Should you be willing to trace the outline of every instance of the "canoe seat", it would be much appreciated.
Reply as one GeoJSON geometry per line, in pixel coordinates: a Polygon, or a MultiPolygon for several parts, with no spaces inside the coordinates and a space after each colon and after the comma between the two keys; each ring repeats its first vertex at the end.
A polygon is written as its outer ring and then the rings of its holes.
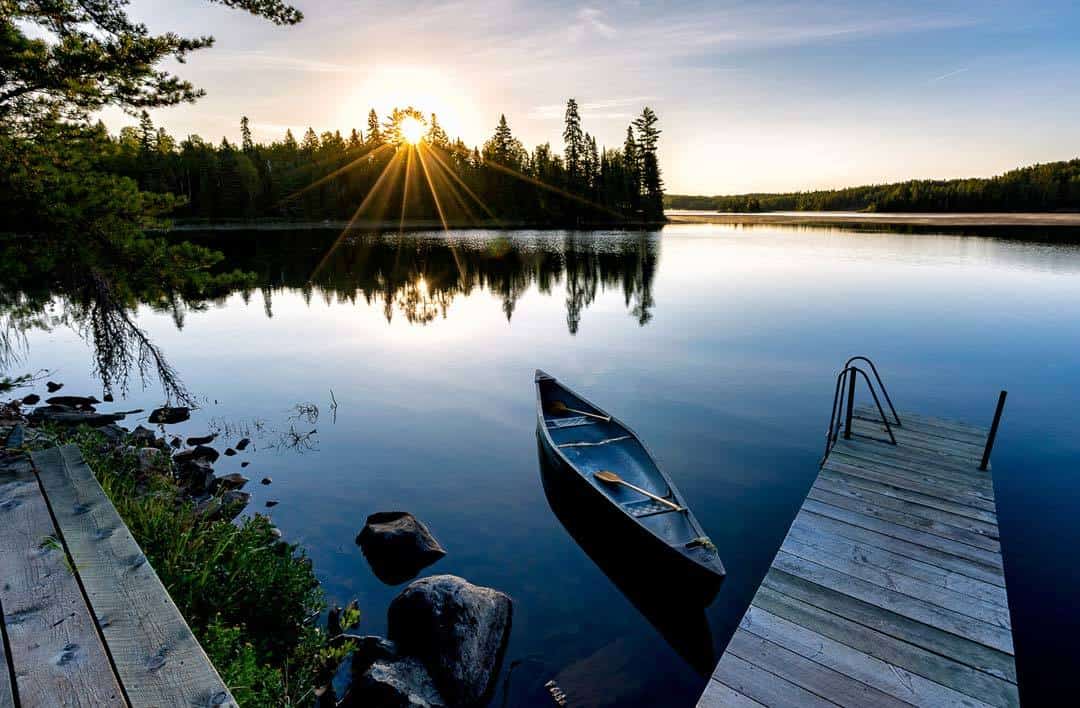
{"type": "Polygon", "coordinates": [[[626,503],[622,504],[622,507],[633,516],[638,518],[652,515],[677,511],[668,506],[646,498],[646,500],[626,503]]]}
{"type": "Polygon", "coordinates": [[[545,422],[550,429],[557,429],[575,427],[585,425],[596,425],[596,420],[585,416],[577,416],[564,418],[546,419],[545,422]]]}
{"type": "Polygon", "coordinates": [[[632,439],[630,435],[625,435],[596,441],[591,441],[571,442],[559,444],[558,447],[562,448],[575,447],[588,447],[599,446],[632,439]]]}

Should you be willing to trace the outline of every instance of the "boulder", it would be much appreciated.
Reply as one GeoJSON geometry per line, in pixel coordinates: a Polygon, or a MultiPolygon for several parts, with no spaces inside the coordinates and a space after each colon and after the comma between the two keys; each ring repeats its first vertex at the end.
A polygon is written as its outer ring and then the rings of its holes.
{"type": "Polygon", "coordinates": [[[151,446],[156,444],[157,440],[155,432],[143,426],[139,425],[130,433],[130,437],[133,443],[140,444],[144,446],[151,446]]]}
{"type": "Polygon", "coordinates": [[[356,635],[344,633],[331,639],[331,644],[335,646],[346,641],[352,642],[355,648],[352,654],[351,669],[353,677],[360,677],[375,661],[384,661],[396,659],[399,655],[395,643],[385,638],[373,635],[356,635]]]}
{"type": "Polygon", "coordinates": [[[263,477],[261,481],[262,486],[263,485],[269,485],[272,483],[272,479],[269,477],[263,477]]]}
{"type": "Polygon", "coordinates": [[[228,506],[246,506],[250,501],[251,496],[249,493],[238,490],[228,490],[221,497],[224,504],[228,506]]]}
{"type": "Polygon", "coordinates": [[[240,440],[236,445],[236,449],[242,451],[246,449],[250,443],[250,439],[245,437],[240,440]]]}
{"type": "Polygon", "coordinates": [[[224,490],[239,489],[246,485],[249,479],[238,473],[231,473],[217,478],[213,482],[212,488],[215,493],[220,490],[224,490]]]}
{"type": "Polygon", "coordinates": [[[57,383],[49,380],[46,384],[46,388],[49,393],[53,393],[59,390],[63,387],[64,383],[57,383]]]}
{"type": "Polygon", "coordinates": [[[151,470],[163,468],[169,459],[162,451],[155,447],[143,447],[137,450],[138,465],[141,471],[146,472],[151,470]]]}
{"type": "Polygon", "coordinates": [[[444,708],[451,705],[443,700],[422,663],[412,658],[400,658],[392,661],[383,660],[372,663],[353,685],[345,705],[385,708],[444,708]]]}
{"type": "Polygon", "coordinates": [[[214,449],[207,446],[199,445],[193,448],[187,448],[176,452],[173,456],[174,460],[181,463],[190,460],[200,460],[212,463],[218,459],[219,453],[214,449]]]}
{"type": "Polygon", "coordinates": [[[81,409],[91,409],[93,405],[100,403],[98,399],[94,397],[72,396],[63,395],[61,396],[54,396],[46,399],[46,404],[63,405],[81,409]]]}
{"type": "Polygon", "coordinates": [[[34,405],[38,403],[41,399],[38,394],[29,394],[21,400],[22,404],[29,405],[34,405]]]}
{"type": "Polygon", "coordinates": [[[356,539],[376,576],[387,584],[398,584],[414,578],[421,570],[444,556],[446,552],[424,524],[408,512],[394,511],[390,512],[380,512],[370,515],[356,539]]]}
{"type": "Polygon", "coordinates": [[[206,445],[212,442],[216,438],[216,434],[210,434],[203,436],[198,436],[188,437],[186,440],[186,444],[190,446],[206,445]]]}
{"type": "Polygon", "coordinates": [[[238,453],[235,449],[231,448],[228,448],[224,451],[224,455],[229,456],[234,456],[238,453]]]}
{"type": "Polygon", "coordinates": [[[209,493],[214,480],[214,471],[211,465],[206,461],[193,459],[182,462],[176,466],[176,475],[181,486],[191,495],[199,495],[209,493]]]}
{"type": "Polygon", "coordinates": [[[114,444],[120,442],[127,434],[127,430],[114,423],[100,427],[99,430],[106,438],[109,442],[114,444]]]}
{"type": "Polygon", "coordinates": [[[70,426],[85,425],[92,427],[100,427],[116,422],[121,419],[122,415],[100,413],[77,410],[68,406],[56,404],[52,404],[44,406],[40,406],[32,410],[27,417],[34,424],[47,423],[70,426]]]}
{"type": "Polygon", "coordinates": [[[178,437],[174,436],[169,443],[172,448],[176,449],[180,448],[182,444],[182,440],[178,437]]]}
{"type": "Polygon", "coordinates": [[[453,706],[473,706],[485,704],[492,694],[510,633],[513,601],[505,594],[493,589],[474,585],[459,577],[451,575],[438,575],[415,580],[393,600],[388,611],[388,638],[395,642],[401,654],[422,659],[440,693],[453,706]]]}
{"type": "Polygon", "coordinates": [[[172,424],[187,421],[190,417],[190,411],[189,407],[183,406],[173,407],[167,406],[163,406],[152,411],[149,416],[148,421],[154,424],[172,424]]]}

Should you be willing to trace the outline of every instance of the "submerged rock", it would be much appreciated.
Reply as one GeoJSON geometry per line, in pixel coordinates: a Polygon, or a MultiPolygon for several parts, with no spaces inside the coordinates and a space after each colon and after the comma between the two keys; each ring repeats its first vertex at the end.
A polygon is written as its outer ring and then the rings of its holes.
{"type": "Polygon", "coordinates": [[[390,512],[380,512],[370,515],[356,540],[377,577],[388,584],[398,584],[414,578],[423,569],[444,556],[446,552],[424,524],[408,512],[394,511],[390,512]]]}
{"type": "Polygon", "coordinates": [[[234,456],[238,453],[235,449],[231,448],[227,448],[224,452],[225,457],[226,456],[234,456]]]}
{"type": "Polygon", "coordinates": [[[30,394],[22,398],[21,403],[27,405],[34,405],[38,403],[42,398],[37,394],[30,394]]]}
{"type": "Polygon", "coordinates": [[[215,491],[223,489],[227,490],[232,489],[239,489],[246,485],[249,480],[248,478],[238,473],[231,473],[214,479],[213,488],[215,491]]]}
{"type": "Polygon", "coordinates": [[[156,424],[172,424],[187,421],[190,417],[190,411],[189,407],[183,406],[174,407],[166,406],[152,410],[148,418],[149,422],[156,424]]]}
{"type": "Polygon", "coordinates": [[[492,695],[511,628],[512,600],[505,594],[493,589],[474,585],[457,576],[441,575],[415,580],[391,602],[388,614],[388,636],[403,654],[421,659],[433,678],[440,693],[452,706],[471,706],[483,704],[492,695]]]}
{"type": "Polygon", "coordinates": [[[269,500],[265,502],[265,507],[267,508],[271,508],[279,504],[279,501],[273,500],[269,500]]]}
{"type": "Polygon", "coordinates": [[[173,455],[175,461],[184,462],[188,460],[203,460],[212,463],[218,459],[219,453],[214,449],[208,446],[198,445],[197,447],[180,450],[173,455]]]}
{"type": "Polygon", "coordinates": [[[382,660],[373,662],[354,684],[345,705],[357,707],[400,708],[445,708],[450,705],[440,695],[430,675],[422,663],[412,658],[400,658],[395,660],[382,660]]]}
{"type": "Polygon", "coordinates": [[[269,477],[263,477],[260,483],[263,485],[269,485],[272,483],[272,479],[269,477]]]}
{"type": "Polygon", "coordinates": [[[101,427],[119,421],[123,416],[115,414],[109,414],[78,410],[64,405],[53,404],[44,406],[39,406],[29,413],[27,417],[34,424],[51,423],[70,426],[85,425],[92,427],[101,427]]]}
{"type": "Polygon", "coordinates": [[[245,437],[240,440],[236,445],[236,449],[242,451],[246,449],[250,443],[250,439],[245,437]]]}
{"type": "Polygon", "coordinates": [[[216,434],[210,434],[203,436],[198,436],[188,437],[186,440],[186,444],[190,446],[206,445],[212,442],[216,438],[216,434]]]}
{"type": "Polygon", "coordinates": [[[46,403],[56,405],[63,405],[83,409],[88,409],[101,402],[96,397],[72,396],[62,395],[64,396],[54,396],[46,399],[46,403]]]}
{"type": "Polygon", "coordinates": [[[248,461],[244,461],[240,463],[242,468],[246,468],[251,463],[248,461]]]}
{"type": "Polygon", "coordinates": [[[46,388],[49,393],[53,393],[59,390],[63,387],[64,383],[57,383],[49,380],[46,384],[46,388]]]}

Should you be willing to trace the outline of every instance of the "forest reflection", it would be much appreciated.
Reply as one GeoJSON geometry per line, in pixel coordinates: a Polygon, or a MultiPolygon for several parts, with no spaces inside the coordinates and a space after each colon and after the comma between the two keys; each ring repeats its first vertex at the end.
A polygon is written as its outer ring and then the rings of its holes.
{"type": "Polygon", "coordinates": [[[276,233],[231,233],[226,242],[216,238],[214,246],[226,252],[228,266],[255,273],[267,315],[272,317],[274,292],[282,290],[300,291],[308,302],[319,296],[328,303],[363,301],[370,305],[379,304],[388,323],[400,317],[410,324],[423,325],[446,315],[455,298],[483,290],[500,298],[506,321],[511,321],[519,298],[535,284],[542,295],[565,294],[566,324],[571,335],[578,332],[582,313],[605,288],[621,290],[629,314],[642,326],[650,321],[654,304],[652,285],[658,261],[659,235],[646,232],[514,232],[511,236],[496,232],[477,232],[470,234],[351,234],[334,246],[331,239],[315,231],[276,233]]]}

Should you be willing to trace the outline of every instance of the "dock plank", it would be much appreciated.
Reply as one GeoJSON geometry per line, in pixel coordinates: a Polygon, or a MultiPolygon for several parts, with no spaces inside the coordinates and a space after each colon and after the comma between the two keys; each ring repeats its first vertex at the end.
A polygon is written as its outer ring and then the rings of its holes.
{"type": "Polygon", "coordinates": [[[724,705],[748,698],[767,706],[797,706],[810,701],[795,688],[837,705],[1018,706],[1015,659],[992,477],[976,468],[987,434],[981,427],[902,412],[892,445],[876,413],[857,408],[852,439],[838,439],[815,479],[698,705],[724,705]],[[772,676],[777,689],[760,684],[772,676]]]}
{"type": "MultiPolygon", "coordinates": [[[[78,582],[29,461],[23,458],[6,463],[0,471],[0,566],[3,570],[0,598],[11,667],[20,706],[125,706],[126,702],[78,582]]],[[[0,686],[0,695],[12,696],[8,666],[5,661],[0,686]]]]}
{"type": "Polygon", "coordinates": [[[56,522],[64,536],[121,681],[132,705],[177,706],[233,706],[237,705],[148,562],[74,445],[34,453],[33,458],[41,484],[50,500],[56,522]]]}

